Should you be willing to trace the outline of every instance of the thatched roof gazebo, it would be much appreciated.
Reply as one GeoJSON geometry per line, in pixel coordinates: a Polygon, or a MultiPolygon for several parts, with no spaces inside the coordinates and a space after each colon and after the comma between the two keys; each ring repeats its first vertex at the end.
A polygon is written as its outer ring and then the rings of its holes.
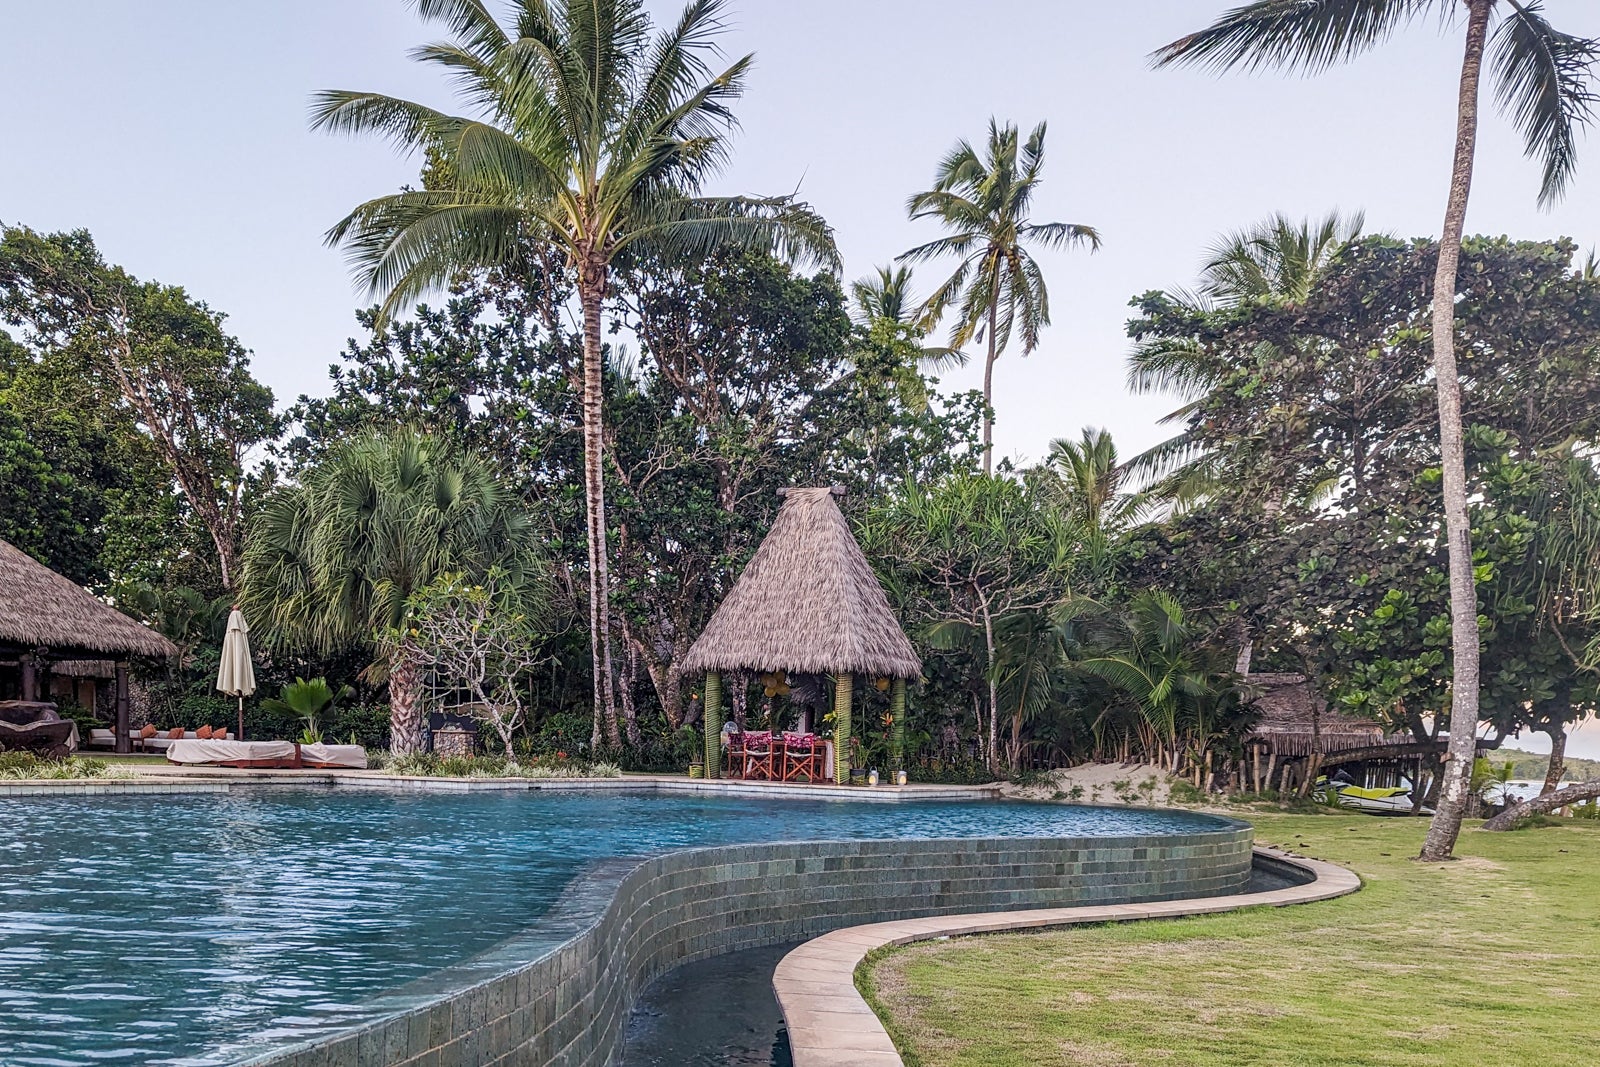
{"type": "Polygon", "coordinates": [[[842,489],[798,488],[780,491],[784,501],[773,525],[733,587],[684,658],[684,674],[705,674],[706,775],[715,776],[720,765],[721,673],[740,670],[831,675],[835,678],[835,781],[847,780],[849,768],[850,711],[855,674],[891,679],[891,746],[897,763],[901,754],[906,680],[921,677],[921,660],[890,609],[887,597],[836,502],[842,489]]]}
{"type": "Polygon", "coordinates": [[[82,665],[72,661],[111,661],[116,688],[116,722],[117,751],[128,751],[128,660],[137,657],[168,659],[178,653],[171,641],[112,607],[7,542],[0,540],[0,669],[11,668],[19,674],[21,700],[36,702],[49,686],[42,683],[54,663],[67,663],[69,672],[79,674],[82,665]]]}

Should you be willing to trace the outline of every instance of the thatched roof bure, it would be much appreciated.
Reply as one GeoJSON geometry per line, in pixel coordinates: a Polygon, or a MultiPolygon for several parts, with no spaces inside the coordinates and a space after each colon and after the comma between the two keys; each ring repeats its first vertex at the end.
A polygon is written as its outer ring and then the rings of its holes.
{"type": "Polygon", "coordinates": [[[685,672],[748,670],[838,674],[843,673],[909,678],[921,677],[921,661],[890,608],[886,595],[834,499],[833,491],[826,488],[787,489],[778,517],[739,578],[681,664],[685,672]]]}
{"type": "Polygon", "coordinates": [[[79,586],[0,539],[0,643],[65,652],[101,653],[118,658],[129,656],[170,657],[178,652],[170,641],[98,599],[79,586]]]}
{"type": "MultiPolygon", "coordinates": [[[[1303,675],[1258,673],[1247,676],[1246,681],[1263,690],[1255,705],[1263,715],[1246,740],[1266,743],[1282,756],[1306,756],[1317,750],[1328,755],[1386,744],[1394,737],[1377,721],[1322,709],[1322,700],[1303,675]]],[[[1400,740],[1411,740],[1407,734],[1400,740]]]]}

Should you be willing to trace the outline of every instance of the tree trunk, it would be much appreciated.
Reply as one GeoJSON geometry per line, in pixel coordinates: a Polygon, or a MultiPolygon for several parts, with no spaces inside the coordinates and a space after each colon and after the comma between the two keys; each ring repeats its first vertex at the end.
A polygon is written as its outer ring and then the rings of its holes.
{"type": "Polygon", "coordinates": [[[1547,772],[1540,796],[1551,794],[1557,790],[1562,779],[1565,769],[1564,757],[1568,734],[1564,728],[1553,726],[1548,732],[1552,745],[1547,772]]]}
{"type": "Polygon", "coordinates": [[[603,411],[602,304],[607,282],[607,266],[596,257],[581,265],[578,286],[584,324],[582,419],[589,575],[589,612],[594,710],[591,744],[599,745],[602,735],[614,746],[621,743],[611,669],[611,647],[609,597],[609,579],[603,461],[603,411]]]}
{"type": "Polygon", "coordinates": [[[421,696],[421,666],[416,657],[415,650],[404,644],[392,652],[388,684],[391,710],[391,729],[390,752],[397,755],[423,752],[423,716],[421,696]]]}
{"type": "Polygon", "coordinates": [[[1545,813],[1577,803],[1600,798],[1600,780],[1589,780],[1511,806],[1485,823],[1483,829],[1491,831],[1511,830],[1520,821],[1532,815],[1545,813]]]}
{"type": "Polygon", "coordinates": [[[1450,192],[1440,243],[1433,295],[1432,338],[1439,415],[1444,514],[1448,546],[1453,664],[1449,745],[1439,802],[1418,858],[1437,861],[1451,857],[1468,797],[1479,712],[1479,630],[1468,511],[1460,393],[1454,345],[1454,322],[1459,256],[1473,172],[1481,67],[1492,0],[1470,0],[1466,45],[1459,90],[1458,127],[1450,192]]]}
{"type": "Polygon", "coordinates": [[[987,658],[986,663],[986,672],[988,695],[988,761],[990,772],[998,774],[1000,768],[998,744],[998,687],[994,672],[995,664],[995,643],[992,618],[986,600],[980,599],[983,616],[987,658]]]}
{"type": "Polygon", "coordinates": [[[996,333],[998,293],[991,300],[988,313],[988,349],[985,364],[983,391],[985,409],[983,415],[983,458],[984,472],[986,476],[992,474],[992,427],[993,423],[992,382],[993,368],[998,354],[996,348],[996,333]]]}

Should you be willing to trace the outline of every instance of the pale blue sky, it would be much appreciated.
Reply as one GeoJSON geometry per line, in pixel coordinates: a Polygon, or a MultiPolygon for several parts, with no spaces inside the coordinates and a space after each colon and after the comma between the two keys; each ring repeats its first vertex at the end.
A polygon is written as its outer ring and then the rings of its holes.
{"type": "MultiPolygon", "coordinates": [[[[1055,324],[1028,360],[1009,354],[996,371],[997,443],[1001,453],[1031,460],[1087,423],[1111,427],[1127,455],[1158,439],[1163,399],[1129,397],[1122,385],[1128,298],[1145,290],[1190,283],[1203,249],[1218,234],[1279,210],[1298,215],[1364,208],[1371,228],[1414,237],[1438,232],[1449,162],[1459,40],[1418,25],[1378,54],[1311,80],[1149,71],[1147,52],[1207,21],[1234,0],[989,0],[744,0],[735,4],[727,51],[757,55],[733,163],[716,192],[801,192],[834,224],[851,279],[935,234],[931,224],[909,224],[903,205],[958,136],[979,137],[991,113],[1025,126],[1049,120],[1047,181],[1038,198],[1037,218],[1094,224],[1106,240],[1101,252],[1044,255],[1055,324]]],[[[447,105],[450,96],[437,75],[406,60],[408,48],[443,35],[400,0],[285,0],[251,5],[210,0],[58,0],[44,5],[0,0],[0,219],[46,229],[89,227],[107,256],[140,276],[181,284],[230,316],[229,326],[254,353],[256,372],[285,400],[324,388],[327,367],[356,329],[350,312],[361,301],[338,254],[322,246],[321,234],[356,202],[414,179],[416,167],[383,145],[309,133],[307,99],[318,88],[374,89],[447,105]]],[[[1487,116],[1468,230],[1533,238],[1568,234],[1586,247],[1600,242],[1600,145],[1590,138],[1572,194],[1551,213],[1536,210],[1538,175],[1503,118],[1487,116]]],[[[1567,31],[1600,37],[1600,4],[1550,0],[1549,15],[1567,31]]],[[[976,386],[978,370],[953,373],[950,385],[976,386]]],[[[924,290],[935,282],[935,268],[921,268],[924,290]]]]}

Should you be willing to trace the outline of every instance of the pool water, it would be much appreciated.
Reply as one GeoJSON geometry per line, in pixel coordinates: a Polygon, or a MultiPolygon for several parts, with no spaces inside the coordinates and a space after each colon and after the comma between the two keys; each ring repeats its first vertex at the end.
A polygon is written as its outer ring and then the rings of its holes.
{"type": "Polygon", "coordinates": [[[994,802],[889,803],[607,792],[411,793],[300,790],[244,790],[221,794],[25,798],[7,801],[0,833],[0,1065],[54,1067],[109,1063],[207,1065],[235,1062],[278,1045],[348,1028],[372,1016],[371,998],[483,951],[537,923],[585,863],[701,845],[780,840],[1181,833],[1218,829],[1219,821],[1189,813],[994,802]]]}

